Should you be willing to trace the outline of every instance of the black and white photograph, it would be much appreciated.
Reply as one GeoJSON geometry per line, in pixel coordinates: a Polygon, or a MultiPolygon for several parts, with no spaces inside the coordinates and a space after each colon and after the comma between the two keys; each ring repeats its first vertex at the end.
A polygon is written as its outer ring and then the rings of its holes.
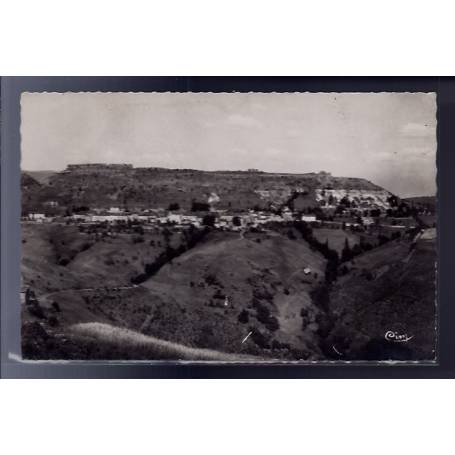
{"type": "Polygon", "coordinates": [[[363,92],[225,93],[29,92],[21,94],[21,358],[28,361],[46,360],[173,361],[231,363],[309,363],[404,362],[437,363],[438,357],[436,151],[437,105],[435,92],[363,92]]]}

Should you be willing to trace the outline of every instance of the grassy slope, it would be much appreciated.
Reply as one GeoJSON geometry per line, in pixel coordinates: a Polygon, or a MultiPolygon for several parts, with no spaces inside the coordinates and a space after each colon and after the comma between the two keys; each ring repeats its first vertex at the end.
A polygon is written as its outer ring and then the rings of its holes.
{"type": "MultiPolygon", "coordinates": [[[[58,319],[57,327],[47,327],[47,320],[39,320],[50,333],[64,334],[69,326],[80,323],[105,323],[197,348],[212,348],[220,351],[272,357],[307,358],[318,352],[314,323],[302,330],[301,308],[306,307],[310,315],[310,322],[314,322],[318,310],[311,303],[309,291],[324,274],[325,260],[302,240],[291,240],[278,234],[248,234],[244,237],[233,233],[212,233],[206,241],[166,265],[142,286],[133,287],[128,284],[129,275],[141,269],[142,261],[153,255],[148,245],[123,242],[121,237],[93,243],[89,248],[76,254],[66,266],[56,264],[57,250],[60,255],[73,248],[80,242],[79,233],[70,226],[53,227],[46,225],[24,225],[25,239],[23,265],[24,285],[30,285],[31,281],[43,308],[58,319]],[[252,300],[262,303],[279,320],[280,330],[274,331],[257,319],[257,310],[252,300]],[[244,344],[240,343],[251,329],[263,336],[264,343],[257,344],[253,336],[244,344]],[[139,256],[136,262],[123,265],[118,263],[123,254],[139,256]],[[242,309],[249,311],[249,322],[241,324],[237,319],[242,309]],[[304,275],[303,269],[309,265],[318,277],[304,275]],[[229,298],[228,307],[223,306],[224,299],[215,298],[216,292],[229,298]],[[58,302],[61,311],[54,314],[51,306],[52,302],[58,302]],[[272,340],[276,340],[274,352],[270,351],[272,340]],[[281,348],[276,342],[290,344],[281,348]],[[110,261],[108,266],[105,262],[107,257],[110,261]],[[58,243],[63,239],[63,247],[58,243]]],[[[37,319],[24,310],[24,322],[31,322],[37,319]]]]}
{"type": "MultiPolygon", "coordinates": [[[[145,233],[143,243],[133,243],[133,234],[119,234],[114,238],[95,239],[93,235],[79,232],[75,226],[39,224],[23,224],[22,229],[23,242],[22,247],[22,270],[23,284],[45,294],[64,289],[125,285],[130,283],[131,278],[143,272],[145,263],[153,261],[165,248],[165,242],[163,236],[158,233],[145,233]],[[59,263],[63,258],[67,262],[66,266],[59,263]],[[149,244],[152,239],[154,245],[149,244]]],[[[170,243],[174,247],[179,245],[181,241],[180,234],[173,234],[170,243]]]]}
{"type": "Polygon", "coordinates": [[[257,355],[256,347],[252,339],[240,347],[240,341],[251,330],[263,333],[268,339],[290,344],[295,349],[313,353],[318,351],[315,341],[316,325],[310,325],[306,331],[302,330],[301,308],[307,307],[314,321],[317,311],[311,303],[309,292],[318,280],[312,275],[307,277],[302,271],[309,265],[321,281],[326,261],[316,252],[312,252],[304,240],[290,240],[278,234],[252,234],[244,238],[236,234],[213,234],[207,242],[186,253],[161,269],[159,273],[144,284],[153,296],[163,302],[158,309],[158,317],[152,319],[142,328],[147,333],[181,342],[185,340],[200,346],[215,346],[234,352],[241,348],[257,355]],[[257,319],[257,308],[253,305],[254,300],[269,308],[270,313],[278,318],[281,327],[278,331],[268,330],[267,325],[257,319]],[[238,322],[238,316],[243,309],[249,312],[249,322],[243,324],[238,322]],[[215,299],[216,292],[229,297],[228,307],[223,307],[224,299],[215,299]],[[210,277],[215,277],[215,283],[211,282],[210,277]]]}
{"type": "Polygon", "coordinates": [[[313,231],[313,236],[318,240],[323,243],[327,240],[328,242],[329,248],[336,250],[340,255],[345,245],[345,239],[348,239],[349,245],[352,248],[355,244],[360,243],[360,236],[357,234],[348,230],[337,229],[323,228],[314,228],[313,231]]]}
{"type": "Polygon", "coordinates": [[[108,324],[96,323],[87,323],[85,324],[76,324],[70,328],[71,332],[78,338],[84,342],[93,341],[97,344],[100,351],[105,353],[108,358],[130,359],[135,360],[146,359],[165,360],[163,359],[182,360],[189,360],[228,361],[248,361],[259,360],[249,356],[236,354],[234,355],[208,349],[193,348],[180,344],[145,335],[138,332],[123,328],[116,327],[108,324]]]}
{"type": "Polygon", "coordinates": [[[84,277],[77,274],[67,268],[58,265],[56,259],[56,250],[50,240],[54,237],[53,231],[49,225],[27,224],[22,224],[22,260],[21,265],[22,281],[24,286],[31,286],[39,292],[48,292],[59,289],[78,287],[84,285],[84,277]]]}
{"type": "MultiPolygon", "coordinates": [[[[65,239],[63,247],[71,249],[81,241],[71,227],[61,227],[65,232],[56,233],[47,225],[24,225],[23,284],[34,282],[40,302],[48,314],[58,318],[58,327],[49,327],[46,320],[39,320],[49,332],[64,337],[69,326],[80,323],[101,323],[132,330],[193,348],[212,348],[218,351],[261,356],[270,358],[309,359],[320,358],[317,317],[319,313],[308,294],[322,279],[326,261],[301,239],[293,240],[280,233],[258,234],[211,233],[206,241],[166,265],[142,286],[104,289],[106,283],[127,279],[135,263],[121,268],[115,259],[123,251],[132,254],[140,249],[145,255],[148,249],[142,244],[133,244],[120,238],[111,242],[99,242],[76,255],[66,267],[56,264],[56,239],[65,239]],[[279,320],[280,329],[275,331],[258,318],[257,302],[264,306],[279,320]],[[245,344],[240,342],[252,330],[263,335],[262,343],[252,336],[245,344]],[[241,324],[237,318],[242,310],[248,310],[249,321],[241,324]],[[53,300],[59,303],[62,311],[54,314],[50,307],[53,300]],[[216,299],[216,294],[229,296],[228,307],[223,306],[224,299],[216,299]],[[112,266],[103,263],[110,255],[114,260],[112,266]],[[313,274],[305,275],[302,269],[310,266],[313,274]],[[300,312],[305,307],[305,328],[300,312]]],[[[384,354],[384,333],[389,329],[415,336],[407,345],[385,347],[395,349],[391,356],[421,359],[432,358],[434,345],[435,297],[435,253],[434,240],[419,240],[415,251],[410,254],[408,240],[392,242],[355,258],[347,275],[339,278],[332,291],[330,308],[334,317],[334,325],[326,341],[329,351],[333,345],[347,358],[368,358],[384,354]]],[[[24,321],[28,323],[37,319],[24,310],[24,321]]]]}
{"type": "Polygon", "coordinates": [[[335,325],[327,341],[327,347],[335,345],[338,351],[342,352],[345,358],[368,359],[433,359],[435,346],[435,277],[435,264],[436,258],[434,241],[420,241],[412,253],[409,249],[410,243],[406,241],[395,241],[355,258],[355,264],[347,276],[341,278],[331,293],[330,307],[333,312],[335,325]],[[406,343],[393,343],[385,341],[384,335],[389,330],[414,336],[412,340],[406,343]]]}

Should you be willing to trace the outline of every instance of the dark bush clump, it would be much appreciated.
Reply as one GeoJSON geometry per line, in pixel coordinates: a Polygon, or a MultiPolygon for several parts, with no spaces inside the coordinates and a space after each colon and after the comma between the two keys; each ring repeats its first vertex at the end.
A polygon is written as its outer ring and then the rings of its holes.
{"type": "Polygon", "coordinates": [[[270,316],[268,321],[266,324],[267,329],[271,331],[275,331],[279,329],[279,323],[278,319],[274,316],[270,316]]]}
{"type": "Polygon", "coordinates": [[[257,318],[262,323],[266,324],[268,323],[271,316],[269,308],[264,304],[259,301],[255,300],[252,305],[256,308],[257,318]]]}
{"type": "Polygon", "coordinates": [[[248,323],[249,321],[249,312],[245,309],[241,311],[238,317],[238,321],[241,323],[248,323]]]}
{"type": "Polygon", "coordinates": [[[62,266],[66,266],[71,261],[67,258],[59,258],[58,260],[58,264],[62,266]]]}
{"type": "Polygon", "coordinates": [[[178,203],[170,203],[168,207],[168,210],[171,211],[177,211],[181,208],[180,207],[178,203]]]}
{"type": "Polygon", "coordinates": [[[208,285],[211,286],[217,285],[220,286],[221,284],[218,279],[214,274],[208,274],[205,276],[205,280],[208,285]]]}
{"type": "Polygon", "coordinates": [[[51,327],[54,327],[59,325],[58,319],[54,316],[51,316],[48,318],[48,322],[51,327]]]}
{"type": "Polygon", "coordinates": [[[53,301],[51,305],[52,309],[56,312],[61,312],[61,309],[59,304],[58,303],[58,302],[53,301]]]}
{"type": "Polygon", "coordinates": [[[270,349],[270,337],[264,334],[255,328],[252,332],[252,333],[251,337],[255,344],[261,348],[266,349],[270,349]]]}
{"type": "Polygon", "coordinates": [[[38,304],[34,304],[28,307],[28,309],[29,313],[34,316],[41,319],[45,318],[45,315],[42,307],[38,304]]]}

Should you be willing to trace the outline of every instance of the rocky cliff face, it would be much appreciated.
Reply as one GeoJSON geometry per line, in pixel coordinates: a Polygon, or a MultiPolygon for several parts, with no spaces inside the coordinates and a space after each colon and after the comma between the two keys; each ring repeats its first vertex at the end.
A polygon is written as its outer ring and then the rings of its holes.
{"type": "MultiPolygon", "coordinates": [[[[327,173],[288,174],[236,171],[220,171],[214,172],[186,169],[134,168],[130,165],[110,165],[88,164],[86,165],[71,165],[64,171],[51,176],[47,184],[30,189],[28,184],[22,185],[24,199],[35,204],[37,209],[49,199],[58,201],[60,207],[82,206],[105,208],[113,206],[120,206],[132,209],[136,208],[167,207],[172,203],[178,203],[181,208],[189,210],[193,201],[207,202],[213,193],[217,195],[217,209],[245,210],[257,206],[264,209],[283,204],[296,192],[303,192],[314,195],[317,188],[352,190],[362,190],[381,191],[381,188],[364,179],[338,177],[334,177],[327,173]],[[30,191],[34,194],[30,200],[30,191]]],[[[25,181],[29,178],[24,174],[25,181]]]]}

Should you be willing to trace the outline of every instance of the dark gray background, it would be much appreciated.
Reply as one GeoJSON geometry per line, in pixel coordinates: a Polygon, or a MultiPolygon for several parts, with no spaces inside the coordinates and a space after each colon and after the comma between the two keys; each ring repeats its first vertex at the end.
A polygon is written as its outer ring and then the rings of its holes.
{"type": "Polygon", "coordinates": [[[424,77],[420,78],[331,77],[125,77],[6,77],[1,80],[1,152],[1,377],[25,377],[150,378],[166,377],[185,378],[233,378],[237,377],[262,378],[442,378],[455,377],[455,310],[452,303],[455,292],[455,280],[451,280],[451,270],[454,263],[453,246],[448,235],[455,230],[455,217],[451,211],[449,195],[453,186],[451,175],[455,157],[450,151],[455,149],[455,95],[455,78],[424,77]],[[437,365],[422,364],[388,365],[374,363],[345,365],[336,364],[260,365],[183,364],[175,362],[126,363],[114,362],[19,362],[8,353],[20,356],[20,309],[19,298],[20,276],[20,94],[25,91],[51,91],[55,92],[80,91],[131,91],[135,92],[164,91],[229,92],[233,91],[290,92],[298,91],[331,92],[437,92],[438,104],[438,154],[438,286],[439,332],[437,365]]]}

